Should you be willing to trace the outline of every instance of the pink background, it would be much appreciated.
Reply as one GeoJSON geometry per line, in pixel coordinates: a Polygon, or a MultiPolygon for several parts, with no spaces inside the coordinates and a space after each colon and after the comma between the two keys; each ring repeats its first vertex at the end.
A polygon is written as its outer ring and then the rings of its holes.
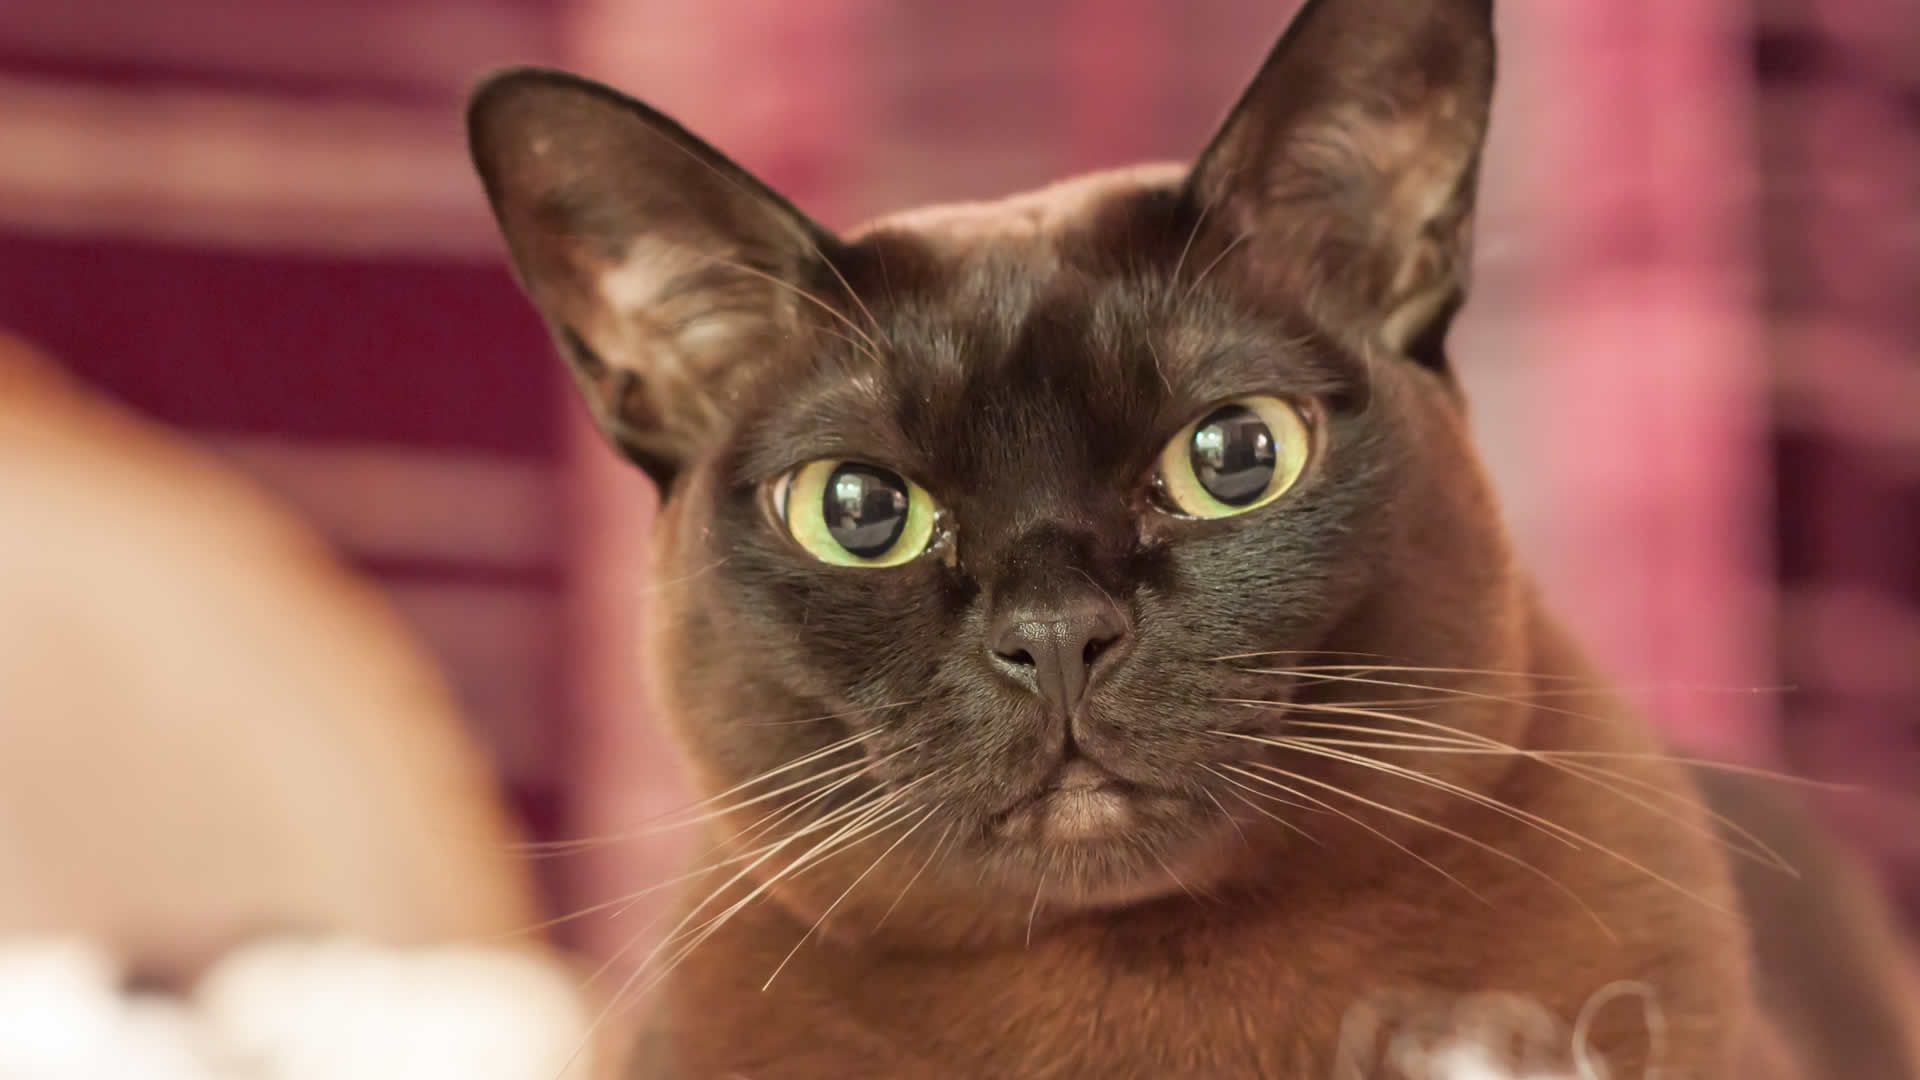
{"type": "MultiPolygon", "coordinates": [[[[587,432],[534,318],[513,288],[461,143],[459,104],[470,79],[503,62],[557,63],[614,82],[674,114],[832,225],[924,200],[990,196],[1084,169],[1194,152],[1284,21],[1286,5],[1242,0],[719,1],[694,5],[612,0],[175,0],[20,0],[0,8],[0,320],[133,405],[192,431],[297,506],[389,592],[453,674],[526,814],[552,838],[616,833],[683,800],[673,761],[645,716],[632,639],[653,493],[587,432]]],[[[1689,746],[1912,790],[1920,768],[1920,333],[1920,44],[1899,0],[1804,5],[1738,0],[1510,0],[1502,6],[1503,81],[1483,198],[1477,291],[1457,348],[1484,446],[1519,541],[1557,603],[1606,663],[1689,746]]],[[[549,866],[559,905],[572,908],[657,881],[670,871],[670,841],[615,843],[549,866]]],[[[1909,805],[1878,798],[1833,807],[1890,869],[1920,865],[1909,805]]],[[[586,944],[625,943],[631,923],[593,918],[579,925],[586,944]]]]}

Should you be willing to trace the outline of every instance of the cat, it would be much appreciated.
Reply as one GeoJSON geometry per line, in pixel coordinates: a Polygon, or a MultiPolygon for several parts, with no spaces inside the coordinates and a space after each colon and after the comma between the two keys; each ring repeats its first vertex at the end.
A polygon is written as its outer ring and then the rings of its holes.
{"type": "MultiPolygon", "coordinates": [[[[471,154],[517,272],[606,440],[661,487],[645,645],[657,704],[703,794],[704,852],[674,924],[631,990],[652,1001],[634,1075],[666,1077],[1680,1077],[1839,1077],[1759,984],[1732,865],[1755,865],[1761,892],[1793,881],[1768,838],[1705,806],[1692,774],[1601,681],[1517,564],[1471,441],[1446,336],[1467,295],[1475,189],[1496,67],[1490,0],[1308,0],[1194,163],[1102,172],[1001,201],[907,211],[838,237],[671,119],[607,87],[560,72],[515,68],[482,82],[468,105],[471,154]]],[[[1913,1075],[1898,948],[1885,910],[1860,903],[1858,947],[1817,956],[1860,992],[1847,1005],[1882,1076],[1913,1075]]]]}
{"type": "Polygon", "coordinates": [[[173,432],[114,404],[20,342],[0,336],[0,644],[0,938],[72,937],[99,947],[116,970],[155,988],[185,988],[248,938],[284,933],[343,936],[389,945],[449,942],[503,943],[542,915],[504,795],[441,674],[375,591],[339,564],[318,536],[230,467],[173,432]]]}

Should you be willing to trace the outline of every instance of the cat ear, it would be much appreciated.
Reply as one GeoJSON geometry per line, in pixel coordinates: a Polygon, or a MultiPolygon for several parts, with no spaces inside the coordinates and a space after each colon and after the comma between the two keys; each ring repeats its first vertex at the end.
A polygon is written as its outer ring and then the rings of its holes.
{"type": "Polygon", "coordinates": [[[559,72],[518,68],[495,75],[475,89],[467,113],[469,148],[523,287],[546,321],[602,434],[667,490],[674,475],[728,425],[731,401],[790,344],[802,321],[798,303],[836,241],[768,187],[664,115],[605,86],[559,72]]]}
{"type": "Polygon", "coordinates": [[[1495,76],[1492,0],[1307,0],[1188,177],[1188,198],[1222,228],[1262,286],[1300,289],[1325,317],[1376,335],[1388,348],[1442,368],[1444,333],[1466,294],[1476,180],[1495,76]]]}

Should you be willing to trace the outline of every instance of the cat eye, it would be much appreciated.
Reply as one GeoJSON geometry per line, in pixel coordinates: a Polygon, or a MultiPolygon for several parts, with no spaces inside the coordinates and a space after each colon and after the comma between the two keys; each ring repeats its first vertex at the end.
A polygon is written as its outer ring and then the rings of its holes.
{"type": "Polygon", "coordinates": [[[1243,513],[1269,503],[1291,488],[1304,470],[1311,450],[1311,434],[1307,421],[1295,406],[1271,396],[1250,396],[1222,404],[1182,430],[1159,455],[1156,486],[1177,513],[1194,518],[1221,518],[1243,513]]]}
{"type": "Polygon", "coordinates": [[[858,462],[826,458],[803,466],[783,476],[773,489],[775,513],[801,547],[823,562],[846,566],[877,567],[898,566],[925,551],[932,537],[936,507],[923,488],[889,470],[858,462]]]}

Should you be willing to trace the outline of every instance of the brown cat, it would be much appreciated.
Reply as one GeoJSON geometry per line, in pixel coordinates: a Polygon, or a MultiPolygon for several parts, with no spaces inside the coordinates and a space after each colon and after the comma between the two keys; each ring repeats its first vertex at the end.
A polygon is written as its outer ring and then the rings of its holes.
{"type": "MultiPolygon", "coordinates": [[[[662,486],[649,640],[660,708],[707,793],[707,867],[639,989],[659,994],[637,1075],[680,1077],[1786,1077],[1838,1076],[1793,1023],[1774,1028],[1750,991],[1750,951],[1729,860],[1760,863],[1760,883],[1792,884],[1763,838],[1712,817],[1652,731],[1605,692],[1516,565],[1471,445],[1445,335],[1465,296],[1476,175],[1495,72],[1490,0],[1311,0],[1195,164],[1096,175],[998,203],[925,209],[835,237],[671,120],[611,90],[558,72],[509,71],[479,89],[468,116],[474,157],[518,270],[609,440],[662,486]]],[[[1855,922],[1877,936],[1880,980],[1857,1008],[1897,1021],[1893,940],[1877,907],[1855,922]]],[[[1886,1077],[1912,1074],[1896,1021],[1861,1049],[1886,1077]]]]}

